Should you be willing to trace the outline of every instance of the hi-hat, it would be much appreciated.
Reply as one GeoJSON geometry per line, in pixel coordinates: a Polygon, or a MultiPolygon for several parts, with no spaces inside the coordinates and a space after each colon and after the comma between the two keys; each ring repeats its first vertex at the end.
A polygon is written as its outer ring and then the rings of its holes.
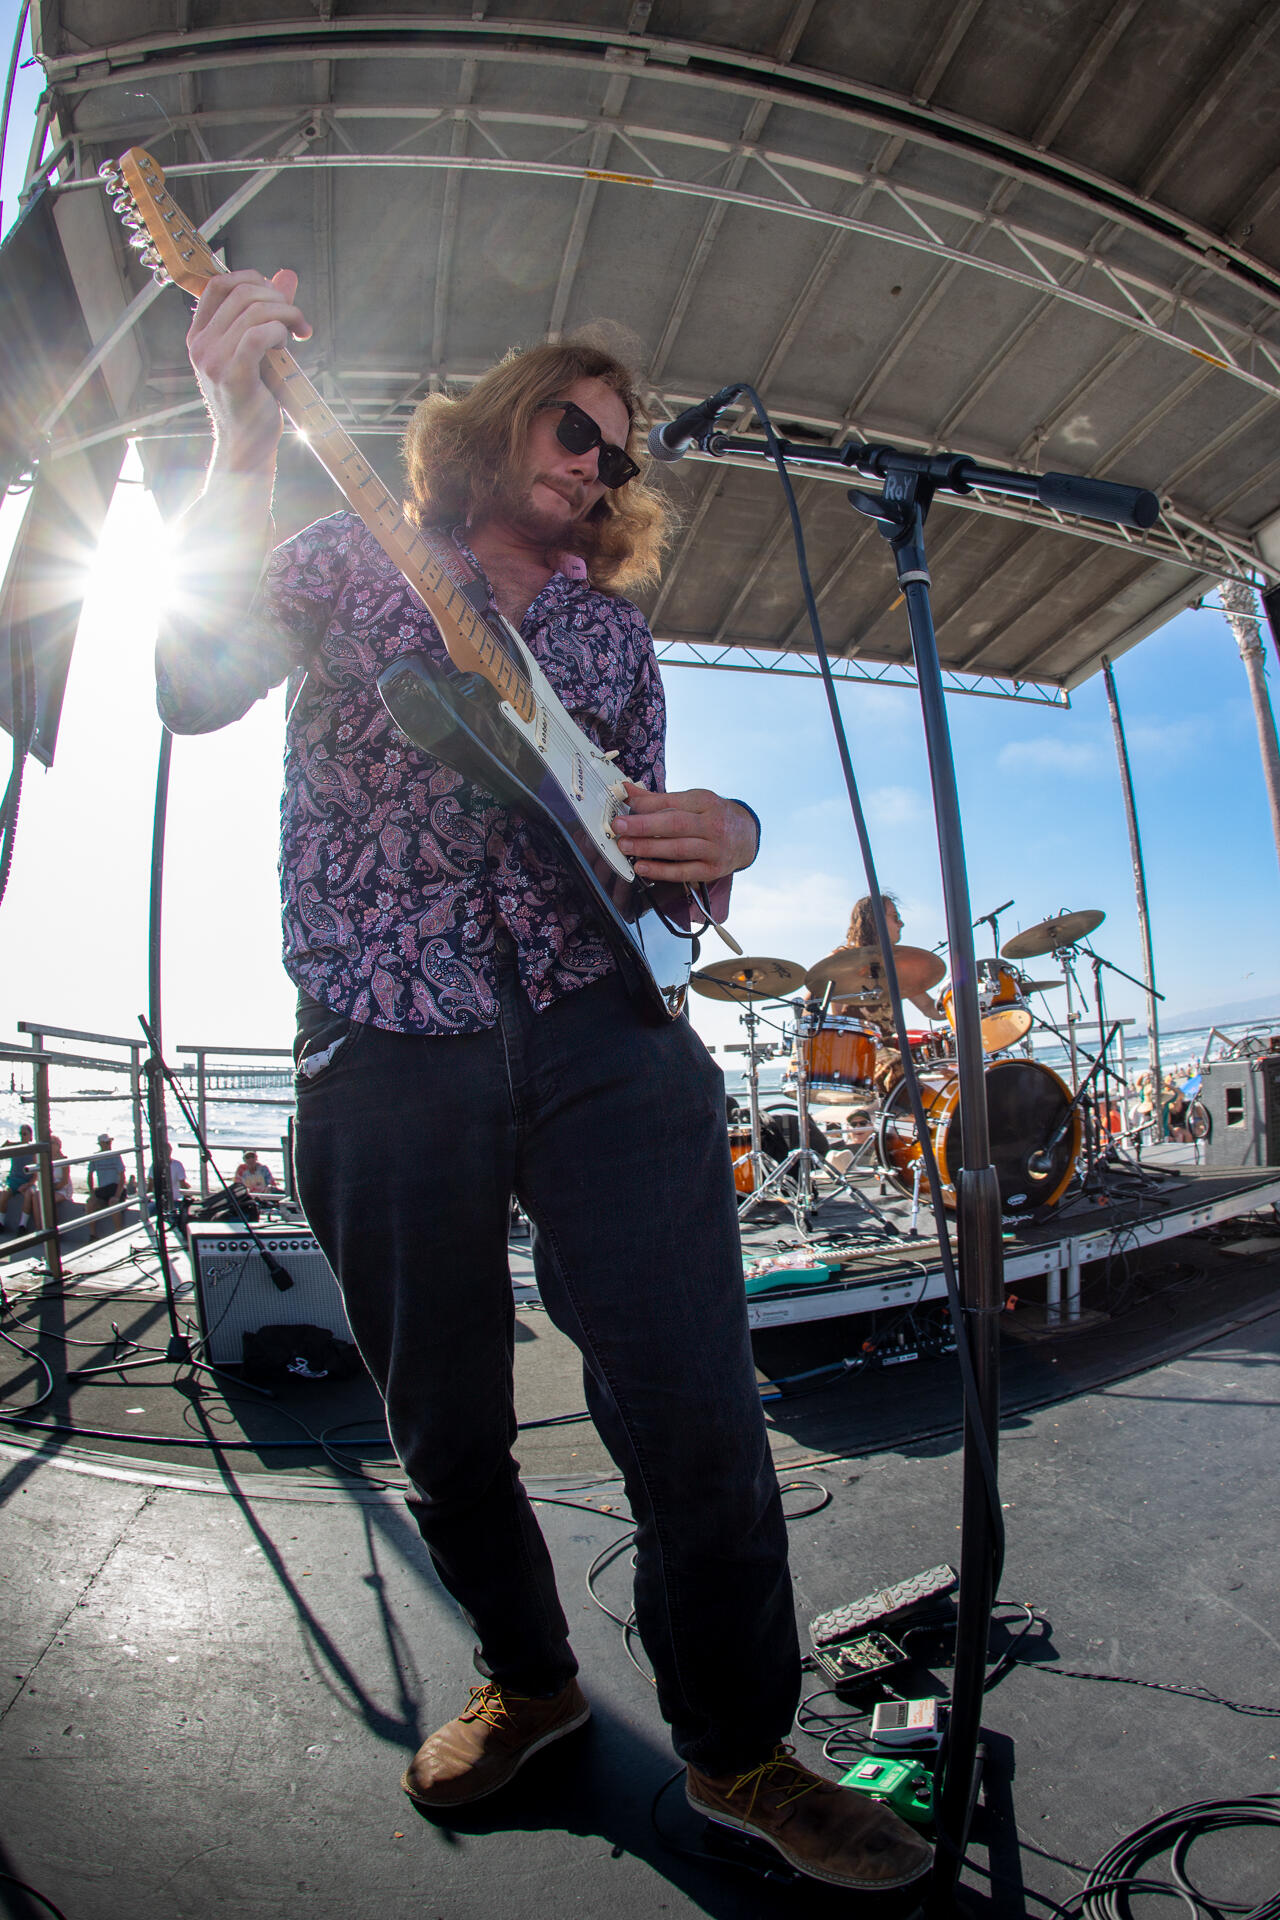
{"type": "MultiPolygon", "coordinates": [[[[879,946],[841,948],[827,956],[806,974],[805,983],[812,995],[821,997],[830,982],[835,997],[851,996],[858,993],[887,991],[885,966],[879,946]]],[[[946,972],[945,961],[935,953],[909,946],[894,945],[893,952],[901,993],[909,997],[923,993],[942,979],[946,972]]]]}
{"type": "Polygon", "coordinates": [[[1013,937],[1000,948],[1002,956],[1011,959],[1034,957],[1073,945],[1100,925],[1106,916],[1103,910],[1078,910],[1049,918],[1013,937]]]}
{"type": "Polygon", "coordinates": [[[690,984],[693,990],[707,997],[735,1001],[751,999],[778,999],[799,988],[805,981],[805,969],[797,963],[770,957],[745,957],[717,962],[692,974],[690,984]]]}

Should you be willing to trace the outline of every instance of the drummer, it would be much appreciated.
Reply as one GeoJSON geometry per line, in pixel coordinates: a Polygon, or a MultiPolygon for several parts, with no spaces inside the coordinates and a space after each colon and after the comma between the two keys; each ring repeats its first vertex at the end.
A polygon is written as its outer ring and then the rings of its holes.
{"type": "MultiPolygon", "coordinates": [[[[865,995],[831,1001],[830,1011],[832,1015],[853,1017],[877,1029],[880,1039],[876,1053],[874,1081],[882,1095],[887,1095],[903,1077],[901,1058],[896,1042],[892,1004],[886,991],[871,996],[865,995]]],[[[863,896],[853,907],[844,946],[861,948],[878,946],[871,896],[863,896]]],[[[884,893],[881,897],[892,945],[900,944],[904,924],[898,912],[895,895],[884,893]]],[[[928,992],[905,997],[932,1021],[942,1018],[941,1011],[928,992]]]]}

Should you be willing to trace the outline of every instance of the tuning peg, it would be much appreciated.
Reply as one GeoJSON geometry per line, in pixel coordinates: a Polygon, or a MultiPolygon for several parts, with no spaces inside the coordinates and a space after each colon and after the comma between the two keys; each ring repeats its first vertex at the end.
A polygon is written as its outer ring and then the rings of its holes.
{"type": "Polygon", "coordinates": [[[108,159],[101,163],[97,171],[100,178],[111,188],[118,189],[123,178],[118,164],[113,160],[108,159]]]}

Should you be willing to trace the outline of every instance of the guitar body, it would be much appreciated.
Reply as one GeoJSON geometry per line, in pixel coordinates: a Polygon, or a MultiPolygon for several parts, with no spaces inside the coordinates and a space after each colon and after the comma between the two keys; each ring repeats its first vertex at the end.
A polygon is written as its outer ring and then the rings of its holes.
{"type": "MultiPolygon", "coordinates": [[[[677,927],[688,924],[690,898],[684,886],[637,882],[624,855],[606,851],[584,820],[578,804],[529,736],[538,723],[523,723],[480,674],[446,677],[420,654],[406,654],[383,671],[378,680],[379,693],[396,724],[412,742],[503,803],[519,810],[565,859],[587,905],[595,911],[629,989],[653,1018],[677,1018],[684,1008],[696,944],[689,932],[673,932],[664,924],[663,913],[677,927]]],[[[597,761],[600,754],[560,708],[560,728],[571,728],[597,761]]]]}

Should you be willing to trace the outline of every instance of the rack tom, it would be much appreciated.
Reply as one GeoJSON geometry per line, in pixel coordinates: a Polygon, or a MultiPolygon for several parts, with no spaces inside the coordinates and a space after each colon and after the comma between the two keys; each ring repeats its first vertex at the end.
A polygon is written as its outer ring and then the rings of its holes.
{"type": "Polygon", "coordinates": [[[800,1047],[811,1097],[828,1103],[844,1099],[851,1093],[873,1089],[876,1054],[880,1039],[875,1029],[855,1019],[830,1015],[818,1030],[802,1037],[800,1047]]]}
{"type": "MultiPolygon", "coordinates": [[[[999,959],[983,958],[976,961],[976,969],[983,1050],[988,1053],[1000,1053],[1025,1037],[1033,1024],[1033,1015],[1024,997],[1022,975],[999,959]]],[[[956,1030],[953,990],[949,985],[939,997],[938,1005],[954,1034],[956,1030]]]]}

